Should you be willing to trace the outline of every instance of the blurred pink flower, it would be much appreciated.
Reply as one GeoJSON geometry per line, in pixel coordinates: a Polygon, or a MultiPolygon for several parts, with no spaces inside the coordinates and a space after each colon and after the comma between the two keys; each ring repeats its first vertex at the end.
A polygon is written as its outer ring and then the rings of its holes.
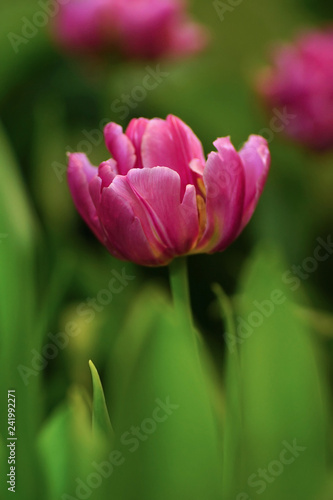
{"type": "Polygon", "coordinates": [[[218,152],[211,152],[206,162],[201,143],[189,127],[175,116],[169,115],[166,120],[158,119],[133,119],[124,134],[121,126],[109,122],[104,131],[106,144],[113,158],[104,162],[97,168],[91,165],[84,153],[69,154],[68,181],[73,200],[80,214],[98,238],[114,257],[149,266],[167,265],[175,256],[198,253],[211,253],[223,250],[236,238],[251,218],[264,186],[269,169],[270,155],[266,140],[260,136],[252,135],[238,154],[228,138],[219,138],[213,143],[218,152]]]}
{"type": "Polygon", "coordinates": [[[258,89],[269,108],[277,108],[293,116],[285,126],[285,133],[292,139],[314,150],[324,150],[333,147],[333,27],[322,31],[314,31],[303,34],[297,38],[293,45],[282,46],[277,48],[273,54],[273,67],[265,71],[259,76],[258,89]]]}
{"type": "Polygon", "coordinates": [[[59,5],[60,9],[53,25],[54,35],[58,43],[67,49],[80,52],[101,52],[116,49],[131,57],[158,57],[162,55],[181,55],[196,52],[202,49],[207,41],[207,36],[204,28],[190,20],[187,14],[185,0],[69,0],[63,5],[59,5]]]}

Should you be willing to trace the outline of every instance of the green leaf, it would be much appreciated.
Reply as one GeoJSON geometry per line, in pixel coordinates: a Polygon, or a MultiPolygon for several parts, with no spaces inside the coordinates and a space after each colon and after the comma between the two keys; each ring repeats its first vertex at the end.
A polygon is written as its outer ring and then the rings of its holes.
{"type": "MultiPolygon", "coordinates": [[[[232,399],[234,391],[241,395],[241,423],[232,404],[227,407],[229,430],[233,436],[239,436],[234,442],[238,455],[237,460],[228,465],[234,482],[229,493],[230,497],[255,498],[260,495],[261,500],[291,500],[297,497],[307,500],[318,498],[326,483],[326,453],[328,413],[327,406],[328,396],[326,374],[316,338],[305,323],[297,317],[293,303],[293,293],[283,281],[283,275],[287,268],[272,249],[262,249],[257,252],[249,264],[241,285],[242,299],[238,307],[236,341],[240,356],[240,375],[237,380],[227,380],[228,400],[232,399]]],[[[228,352],[229,362],[234,354],[228,352]]]]}
{"type": "Polygon", "coordinates": [[[216,283],[212,285],[212,289],[218,300],[219,308],[220,306],[221,318],[225,321],[226,331],[224,336],[227,342],[236,343],[236,327],[234,317],[234,312],[231,300],[229,298],[224,291],[220,285],[216,283]]]}
{"type": "Polygon", "coordinates": [[[235,312],[231,301],[219,284],[214,284],[212,288],[218,300],[222,318],[225,324],[224,338],[226,342],[227,350],[224,373],[224,380],[226,389],[225,400],[226,412],[224,420],[223,447],[223,498],[232,498],[233,493],[234,483],[238,484],[239,476],[239,458],[238,454],[242,430],[241,374],[239,351],[237,344],[237,336],[235,320],[235,312]]]}
{"type": "Polygon", "coordinates": [[[108,386],[112,388],[109,397],[115,400],[121,400],[122,396],[129,390],[133,374],[136,370],[146,343],[154,331],[155,325],[163,310],[166,300],[165,291],[155,286],[148,285],[141,290],[132,301],[123,327],[119,332],[112,350],[111,360],[108,364],[108,378],[109,382],[108,386]]]}
{"type": "MultiPolygon", "coordinates": [[[[42,407],[39,390],[40,370],[32,368],[33,349],[39,349],[41,340],[34,328],[36,298],[35,275],[35,250],[36,224],[20,173],[7,139],[0,124],[0,234],[6,236],[0,239],[0,391],[4,396],[9,388],[15,389],[17,402],[16,418],[18,423],[24,422],[19,431],[19,440],[20,444],[17,448],[17,469],[21,471],[20,481],[17,482],[17,496],[23,495],[26,500],[37,498],[39,493],[43,488],[43,478],[40,473],[35,447],[37,429],[41,419],[42,407]],[[19,370],[20,366],[30,374],[26,379],[19,370]]],[[[0,403],[0,421],[4,423],[7,419],[6,401],[4,397],[0,403]]],[[[6,488],[6,481],[0,483],[0,497],[6,488]]]]}
{"type": "Polygon", "coordinates": [[[47,480],[47,489],[49,500],[54,500],[57,498],[61,498],[61,494],[67,490],[69,481],[70,459],[71,440],[72,441],[69,428],[70,416],[70,412],[68,407],[65,405],[60,408],[58,408],[44,426],[39,439],[39,447],[42,460],[44,473],[47,480]]]}
{"type": "Polygon", "coordinates": [[[0,123],[0,176],[1,180],[0,189],[0,246],[0,327],[2,335],[1,340],[1,354],[6,358],[18,357],[20,349],[25,347],[16,337],[25,331],[25,337],[35,335],[32,330],[35,302],[34,256],[36,231],[36,224],[29,201],[27,197],[20,173],[9,144],[0,123]]]}
{"type": "Polygon", "coordinates": [[[0,57],[2,62],[0,70],[0,101],[4,98],[7,92],[25,79],[28,72],[36,68],[36,64],[42,64],[48,61],[50,57],[49,47],[44,30],[34,25],[33,20],[37,8],[36,3],[32,0],[17,0],[6,5],[6,9],[2,9],[0,23],[0,36],[3,41],[0,48],[0,57]],[[34,30],[34,34],[28,38],[23,34],[28,24],[28,29],[34,30]]]}
{"type": "MultiPolygon", "coordinates": [[[[122,454],[125,463],[115,471],[111,488],[113,496],[124,500],[138,498],[165,500],[169,499],[200,498],[214,500],[220,496],[222,467],[221,440],[221,426],[212,397],[211,367],[206,363],[206,355],[199,354],[189,332],[185,332],[182,327],[175,319],[173,308],[163,296],[150,289],[145,291],[145,308],[136,309],[124,331],[129,352],[136,343],[135,356],[130,354],[134,363],[127,372],[120,375],[120,383],[124,389],[121,394],[115,390],[114,405],[116,409],[115,425],[117,432],[115,446],[122,454]],[[122,377],[126,378],[126,384],[122,383],[122,377]]],[[[118,372],[112,383],[116,386],[119,381],[118,372]]],[[[122,352],[124,362],[126,354],[125,348],[122,352]]]]}
{"type": "Polygon", "coordinates": [[[113,431],[105,400],[104,392],[98,372],[95,366],[90,359],[89,363],[93,384],[93,426],[94,432],[103,432],[106,436],[113,437],[113,431]]]}
{"type": "Polygon", "coordinates": [[[70,388],[67,401],[55,410],[44,425],[38,440],[38,447],[43,467],[43,471],[47,481],[45,498],[52,500],[57,500],[66,495],[76,498],[81,498],[77,495],[78,481],[86,483],[90,474],[96,471],[93,464],[101,461],[105,455],[105,443],[97,436],[92,436],[89,408],[86,403],[85,393],[79,386],[70,388]]]}

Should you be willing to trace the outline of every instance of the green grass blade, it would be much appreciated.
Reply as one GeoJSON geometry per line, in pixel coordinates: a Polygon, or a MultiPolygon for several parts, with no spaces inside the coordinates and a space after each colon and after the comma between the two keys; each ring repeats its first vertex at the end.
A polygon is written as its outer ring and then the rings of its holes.
{"type": "Polygon", "coordinates": [[[95,433],[101,432],[110,438],[113,437],[113,431],[105,399],[104,392],[100,378],[97,370],[95,366],[90,359],[89,364],[91,373],[93,385],[93,429],[95,433]]]}

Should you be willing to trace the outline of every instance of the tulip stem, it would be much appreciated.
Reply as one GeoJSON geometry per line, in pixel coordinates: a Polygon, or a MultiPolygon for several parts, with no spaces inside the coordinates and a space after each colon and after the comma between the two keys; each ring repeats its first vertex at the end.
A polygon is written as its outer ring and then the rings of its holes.
{"type": "Polygon", "coordinates": [[[176,316],[186,330],[191,331],[195,335],[192,318],[188,278],[187,261],[186,257],[181,258],[177,258],[172,261],[169,266],[170,278],[170,282],[173,300],[176,316]]]}

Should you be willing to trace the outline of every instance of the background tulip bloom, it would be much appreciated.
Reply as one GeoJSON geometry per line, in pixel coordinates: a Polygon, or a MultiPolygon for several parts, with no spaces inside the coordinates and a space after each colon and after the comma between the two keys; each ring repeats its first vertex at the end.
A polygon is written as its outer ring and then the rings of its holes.
{"type": "Polygon", "coordinates": [[[315,150],[323,150],[333,147],[333,28],[327,30],[306,33],[299,37],[293,45],[278,48],[273,55],[273,67],[262,74],[259,79],[258,88],[266,103],[271,108],[275,107],[285,111],[294,116],[285,127],[285,132],[294,140],[315,150]]]}
{"type": "Polygon", "coordinates": [[[124,134],[121,126],[110,122],[105,128],[105,142],[113,157],[95,168],[83,153],[69,154],[68,181],[73,200],[82,217],[114,257],[144,265],[155,266],[168,264],[174,257],[188,254],[217,252],[226,248],[240,233],[251,217],[264,186],[269,168],[270,156],[266,140],[259,136],[252,135],[238,154],[228,138],[219,138],[213,143],[217,151],[210,153],[206,162],[201,143],[189,127],[175,116],[170,115],[165,119],[133,119],[124,134]]]}
{"type": "Polygon", "coordinates": [[[89,51],[98,52],[116,49],[129,56],[138,57],[157,57],[163,55],[180,55],[195,52],[203,48],[206,42],[206,35],[203,28],[189,19],[186,12],[186,6],[183,0],[70,0],[61,6],[54,23],[54,32],[56,40],[67,49],[84,52],[89,51]]]}

